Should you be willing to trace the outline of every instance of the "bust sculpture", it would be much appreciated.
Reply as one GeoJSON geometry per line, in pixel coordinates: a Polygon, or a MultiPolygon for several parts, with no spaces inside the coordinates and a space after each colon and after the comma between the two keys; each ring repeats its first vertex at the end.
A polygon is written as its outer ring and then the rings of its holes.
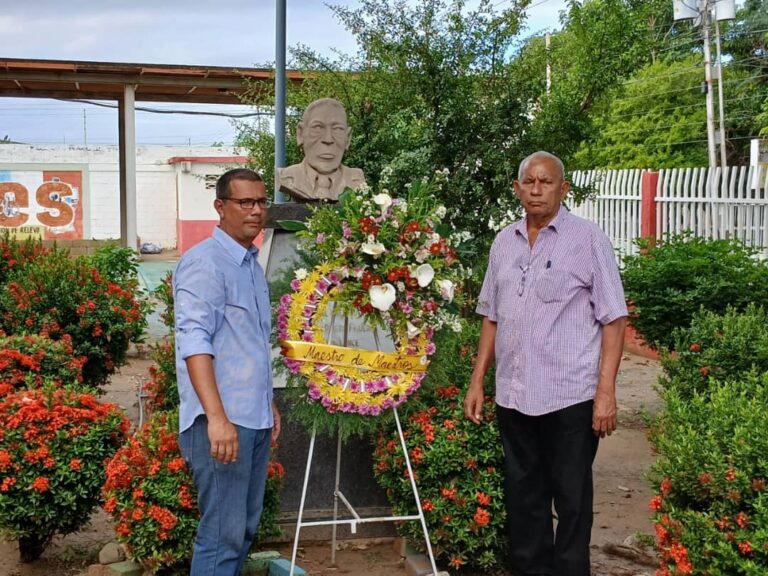
{"type": "Polygon", "coordinates": [[[278,183],[281,190],[299,202],[322,200],[335,202],[346,187],[358,188],[366,183],[361,169],[348,167],[342,164],[342,158],[350,143],[351,130],[348,126],[346,113],[342,104],[337,100],[330,98],[324,98],[311,102],[305,110],[302,119],[297,128],[297,143],[303,149],[304,157],[303,162],[280,169],[278,173],[278,183]]]}

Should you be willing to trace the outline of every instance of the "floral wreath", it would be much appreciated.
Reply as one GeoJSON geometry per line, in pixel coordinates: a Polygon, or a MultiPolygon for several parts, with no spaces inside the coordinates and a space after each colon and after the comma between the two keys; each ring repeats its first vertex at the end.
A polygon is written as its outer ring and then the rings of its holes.
{"type": "Polygon", "coordinates": [[[299,267],[291,284],[292,291],[281,297],[277,314],[277,326],[283,360],[289,372],[306,382],[308,401],[320,404],[327,412],[377,416],[387,409],[398,406],[419,388],[426,374],[429,356],[435,352],[434,332],[445,325],[461,329],[456,312],[456,288],[464,273],[457,256],[457,248],[466,235],[445,233],[440,224],[447,210],[432,203],[436,182],[423,181],[410,185],[408,201],[390,196],[387,190],[375,195],[367,188],[345,191],[337,204],[316,205],[306,223],[282,222],[285,228],[295,230],[304,242],[300,249],[321,263],[309,271],[299,267]],[[382,329],[392,334],[395,349],[392,353],[339,346],[328,343],[320,322],[330,306],[333,314],[361,317],[372,330],[382,329]]]}

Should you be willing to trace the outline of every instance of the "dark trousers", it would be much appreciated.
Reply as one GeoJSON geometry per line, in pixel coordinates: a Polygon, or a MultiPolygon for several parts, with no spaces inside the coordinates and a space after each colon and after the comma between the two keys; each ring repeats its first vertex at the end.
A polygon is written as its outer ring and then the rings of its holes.
{"type": "Polygon", "coordinates": [[[497,415],[505,456],[504,484],[510,567],[516,576],[550,575],[555,576],[590,576],[589,552],[593,514],[593,493],[592,466],[599,440],[591,431],[593,401],[589,401],[541,416],[527,416],[517,411],[497,406],[497,415]],[[553,520],[553,503],[557,518],[556,529],[553,520]]]}

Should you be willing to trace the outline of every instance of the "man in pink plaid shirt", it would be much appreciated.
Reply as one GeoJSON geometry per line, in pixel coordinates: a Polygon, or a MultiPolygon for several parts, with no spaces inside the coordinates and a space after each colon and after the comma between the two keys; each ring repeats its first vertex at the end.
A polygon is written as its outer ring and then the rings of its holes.
{"type": "Polygon", "coordinates": [[[597,225],[569,213],[562,203],[569,189],[561,159],[541,150],[522,160],[514,189],[526,213],[526,217],[502,230],[494,241],[476,312],[484,316],[475,367],[464,402],[465,415],[478,425],[481,421],[484,376],[495,360],[497,417],[505,456],[504,486],[511,569],[516,576],[589,576],[593,496],[592,465],[599,439],[616,429],[615,381],[621,359],[627,311],[620,277],[611,243],[597,225]],[[553,522],[553,506],[558,521],[553,522]]]}

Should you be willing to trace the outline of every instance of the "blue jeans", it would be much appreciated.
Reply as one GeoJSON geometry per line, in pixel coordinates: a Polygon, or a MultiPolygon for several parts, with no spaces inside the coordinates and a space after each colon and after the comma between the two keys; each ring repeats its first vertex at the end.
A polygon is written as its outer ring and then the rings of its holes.
{"type": "Polygon", "coordinates": [[[198,504],[201,516],[195,540],[190,576],[237,576],[249,552],[259,525],[263,504],[271,442],[271,429],[255,430],[237,426],[239,453],[236,462],[224,465],[212,458],[207,430],[208,420],[203,414],[197,418],[191,427],[181,433],[179,439],[181,452],[193,475],[198,494],[198,504]]]}

